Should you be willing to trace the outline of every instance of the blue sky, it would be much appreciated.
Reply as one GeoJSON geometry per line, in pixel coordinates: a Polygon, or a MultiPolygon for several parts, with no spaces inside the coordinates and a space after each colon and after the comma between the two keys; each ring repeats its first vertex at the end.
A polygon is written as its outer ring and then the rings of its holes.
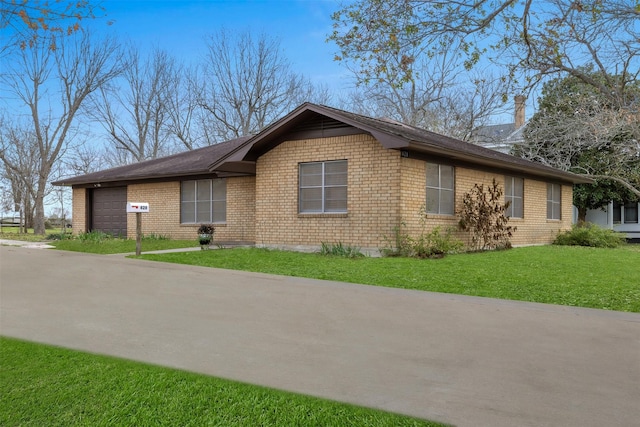
{"type": "Polygon", "coordinates": [[[332,28],[331,14],[341,6],[339,0],[243,0],[239,1],[223,0],[135,0],[131,1],[117,0],[107,0],[102,3],[107,17],[92,23],[98,27],[106,20],[114,21],[109,29],[124,40],[129,39],[143,49],[157,46],[168,51],[179,59],[188,62],[196,60],[204,51],[204,37],[222,28],[232,31],[250,30],[255,34],[264,33],[279,39],[284,53],[291,63],[293,70],[303,74],[318,83],[326,83],[329,87],[339,89],[348,85],[349,73],[346,68],[332,60],[337,49],[333,43],[327,43],[326,39],[332,28]]]}

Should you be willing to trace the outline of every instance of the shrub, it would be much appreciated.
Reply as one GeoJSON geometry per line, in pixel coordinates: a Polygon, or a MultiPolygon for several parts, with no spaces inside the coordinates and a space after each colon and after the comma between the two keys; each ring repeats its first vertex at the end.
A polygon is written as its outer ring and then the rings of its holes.
{"type": "Polygon", "coordinates": [[[321,241],[321,248],[319,253],[322,255],[329,256],[327,255],[338,256],[348,258],[359,258],[365,256],[358,247],[347,245],[343,245],[340,241],[336,244],[329,244],[321,241]]]}
{"type": "Polygon", "coordinates": [[[459,240],[452,235],[454,229],[450,227],[446,228],[443,234],[440,225],[428,233],[422,233],[418,238],[414,240],[413,251],[414,249],[414,256],[421,258],[428,258],[441,257],[448,253],[455,253],[460,251],[464,247],[463,242],[459,240]]]}
{"type": "Polygon", "coordinates": [[[555,239],[554,244],[559,245],[587,246],[591,247],[608,248],[615,248],[625,243],[626,241],[623,235],[612,230],[603,228],[591,223],[575,224],[571,230],[560,233],[555,239]]]}
{"type": "Polygon", "coordinates": [[[439,258],[444,256],[445,254],[459,252],[463,247],[463,243],[452,235],[454,229],[449,227],[443,233],[441,227],[437,227],[427,233],[424,231],[426,223],[426,217],[421,210],[421,220],[422,230],[419,236],[416,238],[411,237],[406,231],[406,223],[402,221],[399,226],[394,227],[394,236],[392,240],[385,237],[388,245],[380,249],[381,254],[386,257],[405,257],[428,258],[439,258]]]}
{"type": "Polygon", "coordinates": [[[463,195],[463,208],[459,213],[459,228],[464,231],[468,231],[471,235],[471,245],[473,250],[506,249],[511,247],[510,239],[516,228],[508,225],[509,218],[505,214],[508,204],[503,203],[503,191],[494,178],[492,184],[485,188],[484,184],[475,184],[471,191],[463,195]]]}
{"type": "Polygon", "coordinates": [[[170,240],[171,240],[169,236],[160,234],[151,233],[147,235],[143,235],[142,238],[144,240],[151,241],[170,240]]]}
{"type": "Polygon", "coordinates": [[[73,240],[75,237],[70,233],[51,233],[46,236],[46,240],[73,240]]]}
{"type": "Polygon", "coordinates": [[[384,236],[385,246],[379,249],[381,254],[386,257],[408,257],[412,256],[412,239],[406,231],[406,224],[403,220],[401,223],[393,228],[393,237],[384,236]]]}
{"type": "Polygon", "coordinates": [[[112,236],[106,233],[99,231],[90,231],[92,232],[81,233],[77,236],[78,240],[85,242],[98,243],[108,240],[112,238],[112,236]]]}
{"type": "Polygon", "coordinates": [[[214,233],[215,229],[216,228],[212,225],[214,224],[201,224],[198,229],[197,233],[200,234],[207,234],[211,235],[214,233]]]}

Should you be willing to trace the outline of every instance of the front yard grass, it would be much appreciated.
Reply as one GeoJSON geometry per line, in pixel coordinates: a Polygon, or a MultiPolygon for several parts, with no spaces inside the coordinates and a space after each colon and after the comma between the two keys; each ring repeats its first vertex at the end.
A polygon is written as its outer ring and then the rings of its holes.
{"type": "Polygon", "coordinates": [[[511,250],[451,255],[442,259],[374,258],[353,259],[253,248],[245,248],[162,254],[142,254],[141,259],[266,273],[410,289],[593,308],[622,311],[640,312],[640,245],[626,245],[616,249],[602,249],[585,247],[543,246],[516,248],[511,250]]]}
{"type": "MultiPolygon", "coordinates": [[[[78,240],[60,240],[48,242],[57,249],[79,252],[102,254],[134,253],[136,248],[136,240],[124,239],[111,238],[97,242],[78,240]]],[[[198,243],[195,239],[191,240],[176,240],[144,239],[141,243],[141,248],[143,252],[161,250],[199,247],[198,243]]]]}
{"type": "Polygon", "coordinates": [[[227,426],[429,426],[435,427],[443,425],[396,414],[196,374],[108,357],[90,354],[0,337],[0,426],[202,426],[206,425],[227,426]]]}
{"type": "Polygon", "coordinates": [[[34,234],[34,230],[32,228],[28,229],[23,233],[19,233],[19,227],[11,226],[5,226],[3,225],[0,229],[0,239],[13,240],[33,242],[40,242],[46,240],[46,237],[38,234],[34,234]]]}

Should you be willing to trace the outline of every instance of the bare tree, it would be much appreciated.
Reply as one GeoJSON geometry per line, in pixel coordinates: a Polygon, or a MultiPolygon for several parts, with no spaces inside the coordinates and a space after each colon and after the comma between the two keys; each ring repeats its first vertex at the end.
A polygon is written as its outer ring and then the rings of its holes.
{"type": "Polygon", "coordinates": [[[3,117],[0,135],[0,157],[2,176],[9,184],[13,202],[20,209],[26,227],[31,227],[33,223],[36,192],[39,168],[39,152],[34,132],[21,125],[7,123],[3,117]]]}
{"type": "Polygon", "coordinates": [[[206,129],[211,143],[256,133],[300,103],[301,99],[321,95],[306,78],[291,71],[291,66],[282,53],[278,40],[261,35],[256,38],[247,32],[235,36],[222,29],[208,38],[206,60],[202,67],[199,104],[210,115],[209,123],[214,128],[206,129]]]}
{"type": "Polygon", "coordinates": [[[456,66],[455,61],[450,61],[445,57],[435,57],[421,65],[408,81],[400,85],[398,75],[388,74],[381,78],[360,84],[345,103],[350,108],[363,114],[385,117],[442,134],[464,140],[468,140],[476,129],[487,124],[490,117],[503,108],[502,85],[499,79],[495,79],[489,74],[483,75],[479,73],[470,77],[464,76],[456,66]]]}
{"type": "MultiPolygon", "coordinates": [[[[3,31],[3,36],[12,35],[7,38],[8,42],[0,47],[0,53],[16,42],[20,48],[33,47],[40,35],[45,34],[62,36],[71,34],[80,30],[80,24],[82,20],[91,19],[101,16],[104,10],[100,5],[87,0],[63,1],[31,0],[27,1],[5,0],[0,0],[0,27],[3,31]]],[[[52,43],[48,47],[55,49],[56,45],[51,38],[52,43]]]]}
{"type": "Polygon", "coordinates": [[[106,162],[104,158],[105,154],[102,150],[93,145],[83,144],[70,150],[64,160],[65,166],[65,170],[74,176],[88,174],[97,171],[103,167],[106,162]]]}
{"type": "Polygon", "coordinates": [[[170,119],[171,100],[178,95],[176,84],[177,67],[175,61],[167,52],[156,49],[145,60],[137,48],[131,47],[128,52],[125,67],[120,79],[114,80],[110,86],[102,85],[92,98],[91,117],[104,128],[113,144],[111,149],[128,151],[131,160],[138,161],[157,157],[168,152],[170,135],[166,126],[170,119]]]}
{"type": "Polygon", "coordinates": [[[196,68],[183,67],[177,68],[172,75],[169,83],[173,89],[169,92],[166,99],[167,105],[167,114],[166,129],[179,146],[191,150],[206,144],[207,140],[205,120],[203,116],[203,112],[199,104],[199,92],[198,94],[199,79],[196,68]]]}
{"type": "MultiPolygon", "coordinates": [[[[73,136],[76,118],[89,94],[106,84],[120,72],[117,43],[109,39],[99,42],[94,41],[87,32],[81,32],[65,37],[57,37],[50,35],[37,39],[32,47],[13,51],[6,70],[0,77],[4,89],[16,96],[15,109],[26,108],[26,119],[29,123],[29,129],[34,133],[38,159],[38,174],[34,189],[35,216],[34,231],[38,234],[44,234],[44,199],[50,174],[54,165],[73,136]],[[51,43],[55,43],[56,49],[50,49],[51,43]]],[[[11,115],[19,118],[18,112],[11,115]]]]}

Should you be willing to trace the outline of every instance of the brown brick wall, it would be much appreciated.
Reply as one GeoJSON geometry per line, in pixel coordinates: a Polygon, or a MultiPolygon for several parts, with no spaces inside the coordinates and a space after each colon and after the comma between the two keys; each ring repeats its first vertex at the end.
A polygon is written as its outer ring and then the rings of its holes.
{"type": "Polygon", "coordinates": [[[72,191],[72,230],[73,234],[78,234],[83,233],[87,231],[86,204],[86,188],[74,188],[72,191]]]}
{"type": "MultiPolygon", "coordinates": [[[[131,201],[148,202],[150,206],[150,213],[143,214],[142,225],[143,234],[157,234],[169,236],[175,239],[196,239],[198,224],[180,224],[180,181],[173,182],[129,185],[127,198],[131,201]]],[[[215,224],[216,230],[214,236],[214,241],[244,241],[253,242],[255,234],[254,206],[255,200],[255,177],[235,177],[227,179],[227,205],[226,224],[215,224]]],[[[129,213],[127,220],[127,234],[129,238],[135,238],[135,214],[129,213]]]]}
{"type": "Polygon", "coordinates": [[[381,241],[381,234],[392,228],[399,216],[400,152],[385,149],[369,135],[353,135],[332,138],[291,141],[284,142],[258,159],[257,166],[256,201],[256,244],[271,246],[318,246],[322,242],[355,245],[365,248],[377,248],[381,241]],[[347,214],[298,214],[298,163],[303,162],[348,160],[348,191],[347,214]]]}
{"type": "MultiPolygon", "coordinates": [[[[196,230],[200,224],[180,224],[180,181],[129,185],[127,189],[127,201],[148,202],[150,206],[150,212],[142,215],[142,233],[146,235],[153,234],[168,236],[174,239],[196,239],[196,230]]],[[[213,241],[253,242],[255,238],[255,177],[234,177],[227,179],[227,221],[223,224],[215,224],[216,230],[213,241]]],[[[78,234],[87,231],[88,218],[86,218],[86,188],[73,188],[73,233],[78,234]]],[[[135,238],[136,232],[136,222],[134,213],[129,213],[127,217],[127,238],[135,238]]]]}
{"type": "MultiPolygon", "coordinates": [[[[149,212],[141,214],[142,220],[142,233],[145,235],[153,234],[169,236],[176,239],[195,238],[194,233],[188,237],[184,234],[189,232],[187,229],[182,229],[179,224],[180,200],[180,182],[164,182],[162,183],[136,184],[127,186],[127,200],[130,202],[145,202],[149,203],[149,212]]],[[[127,234],[128,238],[135,238],[136,234],[136,213],[127,213],[127,234]]]]}
{"type": "MultiPolygon", "coordinates": [[[[261,157],[257,163],[256,243],[268,246],[319,246],[321,242],[350,244],[364,248],[378,248],[388,245],[394,229],[403,222],[406,231],[415,236],[423,230],[428,231],[437,226],[457,227],[457,216],[427,214],[423,227],[420,215],[426,196],[426,161],[400,157],[399,151],[385,149],[368,134],[316,140],[287,141],[261,157]],[[330,214],[298,215],[298,166],[299,162],[341,160],[348,159],[348,211],[346,215],[330,214]]],[[[550,243],[559,230],[570,228],[572,187],[563,185],[563,219],[559,221],[546,221],[546,182],[525,178],[525,213],[523,219],[515,219],[510,223],[518,228],[512,240],[513,245],[550,243]]],[[[476,182],[490,184],[494,177],[504,187],[504,175],[465,168],[456,167],[456,210],[461,208],[463,194],[471,189],[476,182]]],[[[456,235],[466,241],[469,235],[458,231],[456,235]]]]}
{"type": "MultiPolygon", "coordinates": [[[[546,244],[551,243],[559,231],[569,229],[572,221],[572,185],[562,185],[562,221],[546,220],[546,204],[547,182],[530,179],[524,179],[524,219],[517,218],[511,219],[509,225],[518,227],[512,239],[513,245],[546,244]]],[[[417,160],[403,158],[402,181],[402,219],[406,225],[407,230],[414,235],[421,232],[420,212],[425,203],[425,162],[417,160]]],[[[455,188],[456,210],[461,209],[463,195],[471,190],[475,183],[491,184],[494,177],[504,190],[505,175],[459,167],[455,167],[455,188]]],[[[427,214],[424,230],[428,231],[437,226],[446,227],[457,227],[458,218],[454,216],[427,214]]],[[[468,234],[460,232],[454,234],[463,240],[468,242],[468,234]]]]}
{"type": "MultiPolygon", "coordinates": [[[[215,241],[246,241],[268,246],[318,247],[322,242],[345,244],[374,249],[387,246],[393,236],[393,229],[403,223],[410,234],[416,235],[423,230],[420,214],[426,198],[426,161],[400,157],[400,151],[385,149],[369,135],[360,134],[333,138],[286,141],[259,158],[256,167],[258,177],[227,178],[227,223],[216,225],[215,241]],[[303,162],[348,160],[348,214],[298,214],[298,163],[303,162]]],[[[198,225],[180,225],[180,182],[174,182],[129,185],[128,200],[150,203],[150,213],[143,215],[143,233],[165,235],[178,239],[195,239],[198,225]]],[[[550,243],[559,230],[570,228],[572,216],[572,186],[562,186],[562,221],[546,220],[546,182],[525,178],[524,218],[510,221],[518,228],[512,240],[513,245],[550,243]]],[[[456,209],[460,209],[463,194],[471,189],[476,182],[489,184],[494,177],[503,186],[505,176],[456,166],[455,173],[456,209]]],[[[86,232],[85,205],[85,189],[73,189],[73,233],[86,232]]],[[[437,226],[457,226],[456,216],[430,215],[426,216],[424,231],[428,231],[437,226]]],[[[128,214],[128,237],[135,238],[135,214],[128,214]]],[[[457,232],[458,237],[467,238],[464,234],[457,232]]]]}

